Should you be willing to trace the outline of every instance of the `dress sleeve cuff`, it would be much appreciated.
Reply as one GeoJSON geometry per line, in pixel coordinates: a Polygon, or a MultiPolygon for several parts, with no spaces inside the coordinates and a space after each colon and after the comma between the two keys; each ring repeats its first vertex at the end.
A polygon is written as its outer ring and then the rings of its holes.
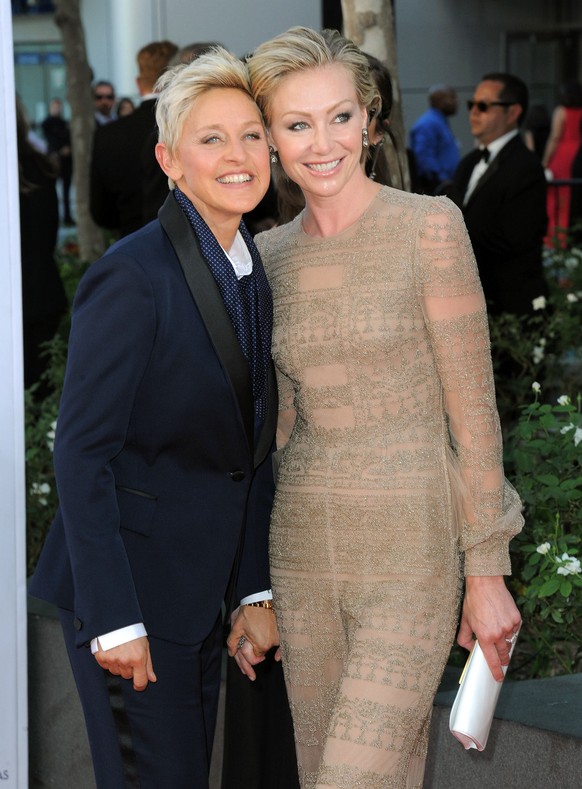
{"type": "Polygon", "coordinates": [[[464,576],[488,576],[511,575],[511,564],[509,554],[507,534],[494,534],[485,541],[477,544],[464,552],[464,576]]]}

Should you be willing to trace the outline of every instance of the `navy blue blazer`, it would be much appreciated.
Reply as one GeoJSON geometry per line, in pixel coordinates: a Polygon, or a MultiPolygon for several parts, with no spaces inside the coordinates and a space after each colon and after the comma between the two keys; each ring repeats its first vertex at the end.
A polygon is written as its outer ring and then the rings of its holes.
{"type": "Polygon", "coordinates": [[[197,643],[207,635],[221,609],[243,527],[245,536],[238,577],[237,597],[268,589],[268,525],[274,489],[271,460],[276,420],[276,395],[273,369],[269,371],[269,407],[261,435],[253,445],[254,413],[250,373],[215,282],[206,264],[188,220],[171,194],[160,210],[158,219],[114,245],[82,278],[74,303],[67,367],[56,432],[54,463],[60,506],[30,585],[30,593],[74,612],[79,646],[100,635],[137,622],[144,622],[149,634],[178,643],[197,643]]]}

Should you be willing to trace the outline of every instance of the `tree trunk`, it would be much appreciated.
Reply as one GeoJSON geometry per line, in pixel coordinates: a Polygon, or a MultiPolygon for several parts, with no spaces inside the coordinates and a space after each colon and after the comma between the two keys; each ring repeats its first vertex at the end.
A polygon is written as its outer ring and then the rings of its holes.
{"type": "Polygon", "coordinates": [[[390,72],[394,97],[390,120],[390,127],[397,143],[397,150],[388,142],[382,147],[387,158],[393,186],[410,191],[410,178],[406,148],[406,135],[404,125],[397,64],[397,56],[393,0],[341,0],[344,22],[344,35],[352,40],[364,51],[374,56],[386,64],[390,72]]]}
{"type": "Polygon", "coordinates": [[[76,214],[80,256],[82,261],[92,261],[101,255],[104,249],[104,240],[103,233],[92,220],[89,209],[89,187],[92,141],[95,124],[91,85],[92,73],[87,60],[84,31],[80,15],[79,0],[55,0],[55,22],[61,31],[64,57],[67,65],[68,99],[71,109],[71,131],[73,158],[76,214]]]}

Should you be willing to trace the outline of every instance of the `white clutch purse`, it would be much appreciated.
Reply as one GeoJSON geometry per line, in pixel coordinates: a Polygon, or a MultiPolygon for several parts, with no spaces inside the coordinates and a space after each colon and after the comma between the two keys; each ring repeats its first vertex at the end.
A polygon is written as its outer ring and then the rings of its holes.
{"type": "MultiPolygon", "coordinates": [[[[492,675],[478,641],[476,641],[459,680],[460,686],[451,710],[449,725],[450,731],[462,744],[467,750],[472,748],[483,751],[486,746],[502,682],[497,682],[492,675]]],[[[513,653],[517,636],[515,636],[510,649],[510,658],[513,653]]],[[[503,667],[504,675],[508,667],[503,667]]]]}

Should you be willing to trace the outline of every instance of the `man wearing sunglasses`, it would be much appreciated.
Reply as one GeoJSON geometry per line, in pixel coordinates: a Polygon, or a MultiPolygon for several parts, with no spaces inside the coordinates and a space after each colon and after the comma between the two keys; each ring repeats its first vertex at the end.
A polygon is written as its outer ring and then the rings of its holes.
{"type": "Polygon", "coordinates": [[[111,82],[101,80],[95,84],[93,90],[93,94],[95,113],[94,113],[97,126],[105,125],[118,118],[114,111],[115,97],[115,91],[111,82]]]}
{"type": "Polygon", "coordinates": [[[547,226],[545,177],[539,160],[523,143],[518,129],[527,113],[528,89],[521,79],[507,73],[489,73],[477,86],[472,99],[467,102],[471,129],[476,142],[475,150],[462,159],[454,175],[451,197],[461,207],[475,254],[488,308],[492,314],[505,312],[521,315],[531,312],[533,299],[548,293],[542,265],[543,240],[547,226]]]}

